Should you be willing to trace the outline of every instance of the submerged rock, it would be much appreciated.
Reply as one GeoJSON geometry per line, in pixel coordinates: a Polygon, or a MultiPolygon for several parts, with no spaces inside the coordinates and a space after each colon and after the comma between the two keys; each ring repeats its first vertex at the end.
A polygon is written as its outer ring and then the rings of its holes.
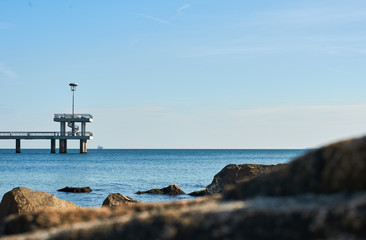
{"type": "Polygon", "coordinates": [[[64,192],[81,193],[87,193],[92,192],[92,189],[89,187],[71,187],[67,186],[67,187],[60,189],[56,190],[59,191],[64,192]]]}
{"type": "Polygon", "coordinates": [[[196,197],[205,196],[207,195],[207,193],[206,189],[203,190],[195,191],[188,194],[188,195],[196,197]]]}
{"type": "Polygon", "coordinates": [[[245,199],[257,196],[267,196],[294,195],[307,193],[328,194],[339,192],[345,192],[366,191],[366,137],[350,140],[340,142],[311,151],[293,161],[286,167],[277,171],[264,175],[259,176],[256,178],[236,186],[224,193],[225,199],[245,199]]]}
{"type": "Polygon", "coordinates": [[[172,184],[167,187],[159,189],[153,189],[146,191],[139,191],[135,194],[143,194],[147,193],[152,194],[161,194],[174,195],[178,195],[185,194],[185,193],[178,185],[174,184],[172,184]]]}
{"type": "Polygon", "coordinates": [[[114,194],[109,194],[107,198],[104,201],[102,205],[103,206],[113,207],[130,206],[134,206],[137,204],[142,204],[142,203],[136,200],[125,196],[119,193],[112,193],[114,194]]]}
{"type": "Polygon", "coordinates": [[[267,165],[255,164],[243,164],[239,165],[235,164],[229,164],[223,168],[220,172],[215,175],[213,180],[211,184],[206,187],[207,194],[212,194],[221,193],[226,185],[234,184],[242,182],[248,181],[258,176],[259,174],[266,173],[280,169],[288,164],[267,165]]]}
{"type": "Polygon", "coordinates": [[[28,212],[32,212],[40,210],[45,208],[74,209],[80,208],[78,206],[71,202],[56,198],[55,195],[40,191],[33,191],[27,188],[23,187],[18,187],[8,192],[4,195],[0,204],[0,219],[11,214],[16,214],[28,212]]]}

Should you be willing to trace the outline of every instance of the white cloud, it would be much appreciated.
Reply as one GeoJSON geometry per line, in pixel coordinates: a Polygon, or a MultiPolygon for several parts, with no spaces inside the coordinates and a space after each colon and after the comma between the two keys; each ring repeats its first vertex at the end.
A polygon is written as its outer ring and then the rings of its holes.
{"type": "Polygon", "coordinates": [[[309,26],[313,27],[314,26],[322,27],[324,25],[332,25],[346,23],[358,22],[366,20],[366,12],[361,9],[363,8],[358,9],[347,3],[347,5],[341,6],[340,5],[334,6],[310,6],[306,5],[295,8],[275,11],[263,12],[259,13],[249,22],[245,24],[246,26],[277,25],[282,27],[289,26],[297,28],[302,27],[309,26]]]}
{"type": "Polygon", "coordinates": [[[260,47],[262,46],[254,47],[238,47],[235,46],[231,47],[206,47],[198,48],[190,52],[183,53],[183,57],[199,57],[210,56],[231,55],[247,55],[255,53],[255,54],[262,53],[267,53],[277,51],[281,50],[280,49],[273,47],[260,47]]]}
{"type": "Polygon", "coordinates": [[[7,23],[1,22],[0,23],[0,29],[7,29],[11,27],[11,25],[7,23]]]}
{"type": "Polygon", "coordinates": [[[7,66],[3,63],[0,62],[0,80],[3,79],[14,79],[18,77],[18,76],[11,68],[7,66]]]}
{"type": "Polygon", "coordinates": [[[131,41],[129,45],[130,48],[134,46],[143,39],[136,39],[132,41],[131,41]]]}
{"type": "Polygon", "coordinates": [[[162,23],[164,24],[168,24],[170,25],[171,23],[162,19],[155,17],[143,14],[138,14],[141,16],[147,18],[156,22],[162,23]]]}
{"type": "MultiPolygon", "coordinates": [[[[233,110],[230,114],[235,115],[245,123],[255,129],[254,131],[249,130],[254,137],[254,132],[259,133],[263,139],[262,141],[268,145],[271,139],[273,145],[277,147],[287,147],[285,146],[298,147],[316,147],[334,141],[355,136],[366,133],[366,104],[355,104],[351,105],[320,105],[298,106],[288,106],[267,108],[245,109],[233,110]],[[277,144],[282,143],[280,146],[277,144]]],[[[256,141],[258,145],[261,142],[256,141]]]]}
{"type": "Polygon", "coordinates": [[[183,6],[178,9],[177,10],[178,13],[180,13],[184,10],[192,6],[190,5],[192,4],[187,4],[183,6]]]}

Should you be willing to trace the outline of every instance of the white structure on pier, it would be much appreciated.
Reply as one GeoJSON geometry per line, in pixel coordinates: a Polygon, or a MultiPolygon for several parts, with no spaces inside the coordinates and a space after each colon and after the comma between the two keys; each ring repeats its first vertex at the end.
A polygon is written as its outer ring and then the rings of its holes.
{"type": "Polygon", "coordinates": [[[54,114],[54,122],[60,122],[60,138],[59,145],[60,153],[67,153],[67,139],[80,139],[80,153],[87,153],[87,141],[93,138],[92,133],[86,131],[86,122],[93,122],[93,116],[90,114],[54,114]],[[66,123],[71,129],[70,133],[66,131],[66,123]],[[79,131],[80,127],[76,124],[81,123],[81,130],[79,131]]]}

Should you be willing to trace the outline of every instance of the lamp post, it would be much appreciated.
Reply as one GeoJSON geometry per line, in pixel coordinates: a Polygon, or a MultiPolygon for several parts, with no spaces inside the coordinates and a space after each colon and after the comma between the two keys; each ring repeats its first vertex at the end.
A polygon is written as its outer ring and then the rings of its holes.
{"type": "Polygon", "coordinates": [[[70,83],[69,85],[71,88],[72,93],[73,92],[72,107],[72,115],[74,119],[75,102],[74,93],[76,91],[76,87],[79,85],[76,83],[70,83]]]}
{"type": "MultiPolygon", "coordinates": [[[[72,118],[76,117],[74,116],[75,112],[75,101],[74,92],[76,91],[76,87],[79,85],[76,83],[70,83],[69,85],[71,88],[72,94],[73,92],[72,105],[72,118]]],[[[74,137],[75,133],[75,122],[72,122],[72,134],[74,137]]]]}

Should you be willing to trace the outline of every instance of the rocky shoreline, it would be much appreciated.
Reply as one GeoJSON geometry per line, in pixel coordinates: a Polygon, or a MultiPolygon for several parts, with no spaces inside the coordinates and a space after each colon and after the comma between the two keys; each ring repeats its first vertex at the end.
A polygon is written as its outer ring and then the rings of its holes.
{"type": "MultiPolygon", "coordinates": [[[[290,163],[269,166],[252,164],[228,165],[216,175],[209,187],[195,194],[203,196],[192,200],[151,204],[144,204],[118,193],[109,195],[101,208],[91,209],[80,208],[74,204],[57,198],[53,195],[24,188],[16,188],[5,194],[0,205],[0,237],[11,239],[184,239],[365,239],[366,232],[366,137],[332,144],[310,152],[294,160],[290,163]]],[[[167,193],[161,188],[153,193],[167,193]]]]}

